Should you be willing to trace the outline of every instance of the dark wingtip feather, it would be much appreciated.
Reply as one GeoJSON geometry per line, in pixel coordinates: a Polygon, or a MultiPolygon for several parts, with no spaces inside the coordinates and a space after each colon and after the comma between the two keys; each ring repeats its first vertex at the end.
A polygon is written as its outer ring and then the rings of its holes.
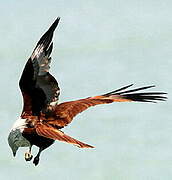
{"type": "Polygon", "coordinates": [[[133,84],[130,85],[126,86],[111,92],[103,95],[104,96],[118,95],[124,98],[134,101],[145,102],[149,102],[156,103],[156,101],[166,101],[167,97],[162,95],[164,95],[168,93],[162,92],[151,92],[135,93],[135,92],[151,88],[155,87],[155,85],[147,86],[142,87],[138,88],[125,91],[122,91],[132,86],[133,84]]]}
{"type": "Polygon", "coordinates": [[[49,48],[47,47],[49,47],[53,37],[53,34],[60,20],[60,17],[57,17],[56,19],[46,32],[45,32],[38,42],[35,49],[40,45],[42,44],[43,45],[45,50],[49,48]]]}
{"type": "Polygon", "coordinates": [[[48,30],[49,31],[54,31],[56,28],[60,20],[60,17],[57,17],[55,21],[53,23],[48,30]]]}
{"type": "Polygon", "coordinates": [[[103,96],[106,96],[111,95],[115,93],[119,92],[130,87],[134,85],[135,84],[132,84],[125,86],[114,91],[108,92],[110,93],[103,94],[103,96]]]}
{"type": "Polygon", "coordinates": [[[155,103],[157,101],[166,101],[167,97],[163,96],[160,95],[162,95],[165,93],[159,94],[159,96],[155,95],[157,94],[151,93],[146,94],[148,93],[141,94],[143,93],[134,93],[132,94],[128,94],[122,95],[122,97],[133,100],[133,101],[146,102],[150,102],[155,103]]]}
{"type": "Polygon", "coordinates": [[[121,95],[124,94],[138,91],[147,89],[155,87],[155,85],[150,85],[152,86],[145,86],[143,87],[130,90],[121,92],[122,93],[118,93],[121,95]]]}

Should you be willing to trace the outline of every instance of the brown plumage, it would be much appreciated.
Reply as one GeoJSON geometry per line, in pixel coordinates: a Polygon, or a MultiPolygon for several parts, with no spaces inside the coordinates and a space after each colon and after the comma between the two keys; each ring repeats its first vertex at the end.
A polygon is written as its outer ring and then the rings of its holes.
{"type": "Polygon", "coordinates": [[[73,101],[66,102],[58,104],[60,89],[56,80],[49,72],[51,59],[50,55],[52,51],[53,45],[52,40],[53,34],[59,22],[60,18],[57,18],[47,31],[41,38],[38,42],[31,56],[27,62],[24,69],[19,83],[23,98],[24,103],[21,118],[22,121],[13,127],[12,131],[9,136],[9,143],[15,156],[18,147],[23,146],[30,146],[29,152],[25,154],[26,161],[30,161],[32,158],[31,152],[31,148],[34,144],[39,147],[39,151],[33,162],[36,166],[39,162],[39,158],[42,151],[54,143],[55,140],[66,142],[77,146],[81,148],[93,148],[93,146],[87,144],[77,140],[67,135],[60,130],[72,122],[73,118],[78,114],[84,111],[90,107],[95,106],[101,104],[109,104],[115,102],[130,102],[134,101],[143,102],[150,102],[163,101],[167,98],[164,95],[167,93],[159,92],[144,92],[142,93],[139,91],[148,89],[155,86],[148,86],[130,90],[126,90],[133,85],[132,84],[102,95],[90,97],[73,101]],[[13,132],[17,133],[21,133],[22,137],[22,141],[19,139],[13,139],[13,132]]]}
{"type": "Polygon", "coordinates": [[[163,101],[167,98],[161,95],[166,94],[166,93],[161,92],[157,92],[137,93],[133,93],[131,92],[136,92],[141,90],[151,88],[155,86],[149,86],[131,90],[127,91],[121,91],[133,85],[129,85],[120,89],[103,95],[91,97],[74,101],[65,102],[55,106],[47,116],[45,115],[48,118],[42,121],[43,122],[44,122],[54,126],[61,127],[61,128],[69,124],[77,114],[82,112],[89,108],[89,107],[101,104],[107,104],[115,102],[130,102],[134,101],[143,102],[150,102],[163,101]]]}
{"type": "MultiPolygon", "coordinates": [[[[84,111],[90,107],[93,106],[101,104],[107,104],[115,102],[130,102],[134,101],[143,102],[150,102],[163,101],[167,98],[161,95],[163,95],[167,93],[159,92],[155,92],[137,93],[135,92],[142,90],[154,87],[155,86],[148,86],[140,88],[124,91],[123,90],[128,88],[133,85],[128,85],[130,86],[127,86],[103,95],[91,97],[74,101],[65,102],[55,106],[48,109],[47,108],[47,112],[43,113],[40,114],[39,118],[36,117],[31,115],[26,115],[22,118],[29,119],[31,120],[27,121],[29,127],[40,136],[41,136],[55,140],[57,140],[65,142],[76,145],[81,148],[93,148],[93,146],[83,143],[63,133],[60,129],[69,124],[73,119],[76,115],[84,111]]],[[[25,129],[24,132],[22,133],[25,133],[25,129]]]]}
{"type": "Polygon", "coordinates": [[[65,142],[78,146],[80,148],[93,148],[93,146],[86,144],[75,139],[67,135],[63,132],[59,130],[58,129],[53,127],[54,126],[47,124],[49,123],[38,123],[35,128],[37,133],[41,136],[42,136],[52,139],[61,141],[65,142]]]}

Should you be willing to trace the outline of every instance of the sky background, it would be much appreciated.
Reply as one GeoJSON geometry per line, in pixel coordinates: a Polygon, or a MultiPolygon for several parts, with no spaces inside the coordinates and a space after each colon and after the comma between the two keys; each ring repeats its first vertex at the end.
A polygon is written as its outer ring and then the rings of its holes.
{"type": "MultiPolygon", "coordinates": [[[[38,1],[32,0],[8,0],[4,1],[0,0],[0,20],[1,24],[0,33],[1,40],[0,49],[0,71],[1,83],[0,94],[1,98],[0,109],[0,121],[1,129],[0,144],[0,178],[7,180],[15,179],[20,180],[35,180],[39,178],[43,180],[55,179],[68,180],[161,180],[171,180],[172,176],[172,121],[171,117],[172,99],[172,83],[171,79],[172,75],[171,69],[172,65],[172,0],[146,0],[142,1],[134,0],[72,0],[68,1],[62,0],[38,1]],[[40,163],[36,168],[32,163],[24,161],[24,153],[29,149],[21,147],[14,159],[7,143],[7,137],[10,129],[15,120],[19,117],[22,109],[22,99],[18,84],[19,79],[25,64],[40,37],[50,26],[57,16],[61,17],[59,25],[54,35],[54,47],[52,55],[51,72],[57,79],[61,88],[60,102],[102,94],[132,83],[137,87],[148,85],[157,85],[152,91],[163,91],[168,92],[168,101],[155,104],[141,103],[119,103],[94,107],[77,116],[72,123],[63,131],[73,137],[96,147],[95,149],[80,149],[74,146],[60,142],[56,143],[42,153],[40,163]]],[[[33,153],[37,154],[37,148],[33,147],[33,153]]]]}

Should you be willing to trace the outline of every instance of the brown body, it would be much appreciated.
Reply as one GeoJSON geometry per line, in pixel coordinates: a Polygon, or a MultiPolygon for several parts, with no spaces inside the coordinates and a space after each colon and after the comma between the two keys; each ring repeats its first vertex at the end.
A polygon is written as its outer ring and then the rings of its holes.
{"type": "Polygon", "coordinates": [[[53,47],[52,39],[54,30],[55,30],[59,22],[60,18],[57,18],[48,30],[41,38],[37,44],[31,56],[27,62],[24,69],[19,83],[23,98],[24,103],[23,110],[20,118],[25,120],[24,125],[21,129],[22,135],[30,144],[30,148],[29,153],[25,153],[25,159],[28,161],[32,159],[31,150],[32,145],[35,145],[39,147],[39,151],[33,162],[36,166],[39,162],[39,158],[41,151],[52,145],[55,140],[66,142],[77,146],[81,148],[93,148],[93,146],[87,144],[77,140],[67,135],[60,130],[69,124],[78,113],[80,113],[90,107],[101,104],[107,104],[115,102],[133,102],[131,101],[148,102],[163,101],[167,97],[161,96],[166,93],[158,92],[148,92],[140,93],[141,90],[144,90],[155,86],[148,86],[130,90],[125,90],[133,85],[126,86],[111,92],[102,95],[90,97],[78,100],[66,102],[58,104],[58,102],[60,91],[58,84],[56,80],[49,72],[49,67],[51,59],[50,55],[53,47]]]}

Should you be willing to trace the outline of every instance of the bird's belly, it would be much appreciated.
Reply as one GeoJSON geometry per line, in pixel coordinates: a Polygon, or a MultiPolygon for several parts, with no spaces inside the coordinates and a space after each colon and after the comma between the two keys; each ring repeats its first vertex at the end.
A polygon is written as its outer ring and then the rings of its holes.
{"type": "Polygon", "coordinates": [[[55,140],[51,139],[41,136],[40,137],[37,133],[27,134],[23,133],[23,136],[29,141],[31,145],[36,145],[38,147],[42,147],[40,148],[44,149],[48,147],[53,144],[55,140]]]}

